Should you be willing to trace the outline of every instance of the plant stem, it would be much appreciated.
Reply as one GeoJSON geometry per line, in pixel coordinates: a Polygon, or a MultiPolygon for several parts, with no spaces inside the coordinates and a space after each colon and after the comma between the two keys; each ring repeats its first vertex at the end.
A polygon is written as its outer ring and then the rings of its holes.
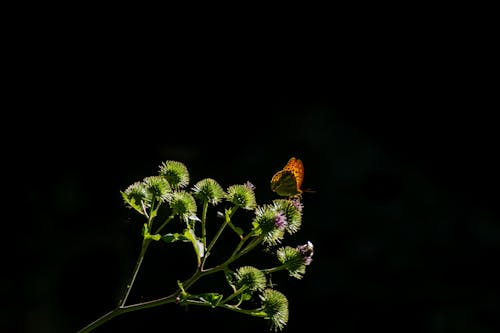
{"type": "Polygon", "coordinates": [[[135,266],[133,272],[131,279],[128,285],[127,286],[125,294],[119,304],[119,307],[124,307],[127,300],[133,285],[144,258],[147,249],[152,239],[148,239],[144,238],[142,244],[142,246],[141,251],[135,266]]]}
{"type": "Polygon", "coordinates": [[[226,211],[225,215],[225,219],[223,223],[208,246],[206,250],[204,258],[201,267],[204,267],[206,261],[209,255],[212,248],[222,233],[226,226],[229,222],[232,215],[234,214],[238,207],[234,206],[230,211],[226,211]]]}
{"type": "Polygon", "coordinates": [[[273,268],[266,269],[262,269],[260,270],[264,273],[272,273],[286,269],[288,267],[284,264],[273,268]]]}
{"type": "Polygon", "coordinates": [[[119,315],[130,312],[148,308],[160,305],[175,302],[178,292],[171,295],[155,301],[151,302],[145,302],[131,305],[127,306],[120,306],[97,319],[77,332],[78,333],[86,333],[90,332],[96,328],[107,322],[113,318],[119,315]]]}
{"type": "Polygon", "coordinates": [[[232,256],[236,255],[241,248],[248,239],[252,236],[253,236],[253,232],[249,232],[244,238],[242,238],[233,252],[231,256],[232,256]]]}
{"type": "MultiPolygon", "coordinates": [[[[182,289],[180,288],[172,294],[162,298],[130,305],[125,305],[143,260],[148,247],[151,242],[151,238],[147,238],[143,239],[141,251],[133,271],[132,277],[128,285],[124,296],[116,308],[97,319],[80,330],[76,333],[87,333],[91,331],[117,316],[125,313],[154,307],[169,303],[177,302],[180,295],[202,277],[221,271],[225,270],[229,264],[250,251],[263,240],[263,236],[259,235],[254,239],[242,250],[240,250],[249,238],[251,233],[241,240],[233,254],[223,263],[209,269],[203,270],[203,265],[209,252],[230,220],[237,207],[235,207],[226,214],[225,220],[209,245],[203,263],[190,278],[181,283],[182,289]]],[[[241,309],[227,304],[220,305],[220,306],[233,311],[249,314],[249,315],[262,317],[266,314],[261,311],[241,309]]],[[[167,219],[160,229],[170,220],[171,219],[167,219]]],[[[225,301],[228,301],[234,297],[228,297],[225,301]]],[[[148,224],[151,224],[151,218],[148,224]]],[[[201,306],[206,304],[197,304],[201,306]]],[[[188,302],[194,304],[194,302],[188,302]]]]}
{"type": "MultiPolygon", "coordinates": [[[[100,326],[115,317],[124,313],[150,308],[177,301],[177,298],[183,290],[179,289],[171,295],[154,300],[125,306],[123,300],[118,307],[104,315],[80,330],[76,333],[87,333],[100,326]]],[[[197,270],[189,279],[182,283],[184,290],[186,290],[191,286],[199,279],[204,276],[212,274],[225,269],[225,265],[220,265],[205,271],[197,270]]],[[[126,296],[128,296],[129,291],[135,277],[134,273],[134,277],[128,287],[126,296]]],[[[136,273],[141,264],[136,265],[137,270],[134,272],[136,273]]],[[[137,263],[143,260],[140,258],[137,263]]],[[[146,244],[143,249],[148,247],[146,244]]]]}
{"type": "Polygon", "coordinates": [[[247,289],[248,289],[247,287],[243,287],[239,289],[232,294],[225,298],[224,300],[220,301],[220,304],[225,304],[229,301],[235,297],[239,295],[247,289]]]}
{"type": "Polygon", "coordinates": [[[259,235],[254,239],[242,250],[238,253],[231,256],[231,262],[237,259],[243,255],[249,252],[254,248],[261,243],[264,237],[262,236],[264,235],[259,235]]]}
{"type": "Polygon", "coordinates": [[[170,215],[164,222],[156,231],[155,234],[161,233],[159,232],[171,221],[174,216],[175,215],[170,215]]]}
{"type": "Polygon", "coordinates": [[[208,206],[208,201],[206,201],[203,203],[202,212],[201,224],[202,228],[202,241],[205,252],[207,250],[206,237],[206,218],[208,206]]]}

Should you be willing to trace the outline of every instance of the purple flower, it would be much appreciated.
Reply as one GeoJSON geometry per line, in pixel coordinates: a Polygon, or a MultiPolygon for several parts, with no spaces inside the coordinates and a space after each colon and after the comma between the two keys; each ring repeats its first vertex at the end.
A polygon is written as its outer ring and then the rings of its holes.
{"type": "Polygon", "coordinates": [[[274,222],[276,227],[279,229],[283,229],[288,225],[286,217],[282,212],[278,212],[274,218],[274,222]]]}
{"type": "Polygon", "coordinates": [[[292,198],[291,201],[295,208],[300,212],[302,212],[303,208],[303,204],[301,203],[299,198],[292,198]]]}
{"type": "Polygon", "coordinates": [[[311,263],[313,254],[314,254],[314,249],[313,244],[309,241],[308,240],[307,244],[297,246],[297,248],[301,253],[304,259],[304,263],[305,265],[309,265],[311,263]]]}
{"type": "Polygon", "coordinates": [[[255,188],[255,186],[249,181],[248,180],[245,184],[246,187],[252,190],[256,189],[255,188]]]}

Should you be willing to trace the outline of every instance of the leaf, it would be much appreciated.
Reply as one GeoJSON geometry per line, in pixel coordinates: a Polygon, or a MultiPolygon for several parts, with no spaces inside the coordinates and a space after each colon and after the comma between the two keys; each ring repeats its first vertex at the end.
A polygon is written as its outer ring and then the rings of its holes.
{"type": "Polygon", "coordinates": [[[198,264],[199,266],[200,262],[200,258],[204,256],[204,247],[202,242],[198,240],[195,234],[193,229],[185,229],[184,234],[185,237],[189,239],[192,243],[197,256],[198,264]]]}
{"type": "Polygon", "coordinates": [[[161,238],[161,240],[167,243],[171,243],[177,241],[191,241],[183,235],[178,233],[169,233],[164,235],[161,238]]]}
{"type": "Polygon", "coordinates": [[[238,234],[238,236],[242,237],[243,233],[244,233],[243,229],[240,228],[235,226],[229,221],[228,222],[229,226],[238,234]]]}
{"type": "Polygon", "coordinates": [[[200,298],[202,300],[209,303],[214,308],[219,304],[223,297],[223,295],[218,293],[206,293],[198,295],[200,298]]]}
{"type": "Polygon", "coordinates": [[[153,235],[149,233],[148,227],[146,223],[145,223],[142,230],[142,234],[145,240],[146,239],[151,239],[155,241],[157,241],[161,239],[161,235],[159,234],[155,234],[153,235]]]}
{"type": "Polygon", "coordinates": [[[121,194],[124,200],[129,206],[137,211],[141,214],[144,215],[143,209],[142,208],[140,204],[136,203],[135,199],[134,198],[130,198],[122,191],[120,191],[121,194]]]}

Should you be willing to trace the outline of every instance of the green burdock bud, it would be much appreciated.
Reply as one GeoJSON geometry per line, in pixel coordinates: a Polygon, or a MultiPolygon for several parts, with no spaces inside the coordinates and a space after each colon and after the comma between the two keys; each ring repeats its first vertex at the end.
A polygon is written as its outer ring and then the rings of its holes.
{"type": "Polygon", "coordinates": [[[289,314],[288,307],[288,301],[285,295],[278,291],[273,289],[265,289],[263,293],[260,297],[262,301],[262,308],[266,315],[265,319],[271,320],[271,330],[277,331],[283,329],[286,325],[288,321],[289,314]]]}
{"type": "Polygon", "coordinates": [[[168,195],[171,191],[171,188],[168,182],[165,178],[158,176],[152,176],[144,178],[143,183],[149,198],[154,198],[162,202],[166,201],[168,195]]]}
{"type": "Polygon", "coordinates": [[[284,236],[287,223],[286,218],[283,213],[277,209],[276,205],[267,205],[260,206],[255,209],[255,217],[252,223],[254,231],[257,235],[261,234],[265,235],[263,241],[269,245],[276,245],[284,236]]]}
{"type": "Polygon", "coordinates": [[[297,207],[296,201],[285,199],[277,199],[272,201],[278,211],[282,212],[286,218],[286,222],[287,222],[285,227],[286,231],[290,234],[297,232],[300,228],[302,221],[302,217],[301,208],[297,207]]]}
{"type": "Polygon", "coordinates": [[[253,210],[256,206],[256,201],[255,197],[254,188],[251,183],[247,182],[246,184],[240,185],[242,184],[234,185],[230,186],[227,190],[227,200],[237,206],[247,210],[253,210]]]}
{"type": "Polygon", "coordinates": [[[136,182],[126,188],[125,190],[120,192],[125,202],[129,208],[132,208],[139,212],[139,213],[144,214],[144,208],[149,206],[150,198],[148,198],[148,194],[146,190],[145,184],[142,182],[136,182]]]}
{"type": "Polygon", "coordinates": [[[189,193],[180,189],[179,191],[173,191],[167,196],[167,201],[174,215],[179,215],[185,222],[197,220],[195,219],[197,208],[196,203],[194,197],[189,193]]]}
{"type": "Polygon", "coordinates": [[[168,181],[172,188],[177,189],[186,187],[189,183],[190,178],[189,173],[186,167],[183,163],[177,161],[167,160],[160,165],[159,175],[163,177],[168,181]]]}
{"type": "Polygon", "coordinates": [[[301,279],[306,270],[305,266],[309,265],[312,261],[312,257],[314,253],[314,248],[313,243],[309,241],[303,245],[299,245],[294,248],[289,246],[279,248],[276,253],[278,259],[285,267],[289,271],[289,275],[298,279],[301,279]]]}
{"type": "Polygon", "coordinates": [[[237,289],[245,288],[245,290],[252,291],[258,291],[263,290],[266,286],[266,278],[263,272],[256,268],[252,266],[243,266],[238,268],[235,274],[235,285],[237,289]]]}
{"type": "Polygon", "coordinates": [[[286,268],[289,272],[289,275],[297,279],[301,279],[306,270],[304,259],[303,255],[299,249],[288,246],[282,247],[277,250],[276,254],[278,259],[286,268]]]}
{"type": "Polygon", "coordinates": [[[193,191],[193,195],[201,201],[204,202],[208,202],[213,205],[217,205],[224,197],[225,199],[226,194],[221,186],[214,180],[210,178],[205,179],[201,180],[194,185],[192,189],[193,191]]]}

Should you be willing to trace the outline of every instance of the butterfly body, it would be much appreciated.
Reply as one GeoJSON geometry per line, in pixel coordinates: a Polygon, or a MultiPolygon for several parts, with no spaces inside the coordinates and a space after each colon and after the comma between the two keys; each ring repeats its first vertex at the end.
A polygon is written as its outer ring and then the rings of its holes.
{"type": "Polygon", "coordinates": [[[293,197],[296,196],[301,196],[302,192],[303,192],[301,188],[304,176],[304,168],[301,160],[294,157],[291,157],[283,169],[274,174],[271,180],[271,190],[281,196],[293,197]]]}

